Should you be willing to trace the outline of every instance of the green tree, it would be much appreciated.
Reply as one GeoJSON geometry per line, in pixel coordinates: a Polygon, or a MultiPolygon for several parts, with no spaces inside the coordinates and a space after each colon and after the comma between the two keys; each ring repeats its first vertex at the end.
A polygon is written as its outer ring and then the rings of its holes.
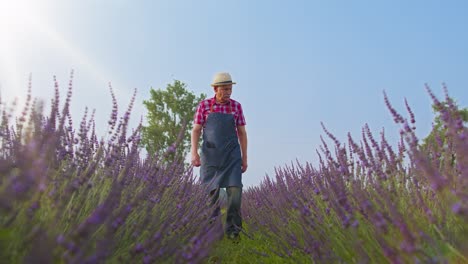
{"type": "MultiPolygon", "coordinates": [[[[444,126],[443,122],[441,118],[441,114],[448,108],[448,101],[443,101],[439,107],[433,103],[432,107],[435,114],[433,129],[427,137],[423,139],[423,145],[426,145],[430,143],[435,142],[437,136],[443,143],[445,140],[446,129],[444,126]]],[[[459,116],[463,120],[465,127],[468,120],[468,108],[460,109],[457,105],[454,100],[450,98],[450,99],[454,104],[458,110],[454,114],[459,116]]]]}
{"type": "Polygon", "coordinates": [[[439,163],[446,163],[452,167],[455,163],[455,154],[452,148],[451,144],[446,136],[447,132],[447,127],[445,127],[444,123],[441,116],[444,112],[449,113],[462,120],[464,129],[466,129],[466,125],[468,121],[468,108],[460,109],[456,103],[452,98],[448,98],[455,106],[457,110],[453,112],[448,111],[449,105],[449,101],[442,101],[440,105],[433,104],[432,107],[435,114],[436,115],[434,119],[433,128],[427,137],[424,138],[421,145],[421,149],[430,152],[427,154],[431,155],[434,153],[444,153],[448,156],[443,157],[439,157],[439,163]],[[446,149],[446,151],[442,151],[442,149],[446,149]]]}
{"type": "Polygon", "coordinates": [[[192,121],[198,103],[207,97],[203,93],[197,97],[194,93],[187,90],[185,84],[177,79],[172,84],[168,84],[165,90],[150,88],[150,99],[143,102],[148,111],[147,119],[148,125],[142,127],[142,146],[146,149],[149,154],[155,154],[159,155],[168,161],[172,161],[176,157],[184,158],[190,149],[190,132],[193,126],[192,121]]]}

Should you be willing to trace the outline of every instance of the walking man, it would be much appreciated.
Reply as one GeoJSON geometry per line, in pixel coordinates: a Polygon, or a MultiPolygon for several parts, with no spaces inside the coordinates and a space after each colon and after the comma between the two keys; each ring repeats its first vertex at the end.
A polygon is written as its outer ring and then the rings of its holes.
{"type": "MultiPolygon", "coordinates": [[[[216,73],[211,84],[215,93],[214,97],[206,99],[200,102],[197,108],[194,118],[194,125],[191,137],[191,164],[197,167],[201,165],[200,172],[200,177],[203,183],[208,186],[213,204],[218,200],[220,188],[226,188],[227,196],[227,212],[225,234],[231,239],[238,239],[242,226],[242,220],[240,211],[241,207],[242,181],[242,175],[247,169],[247,136],[245,128],[246,124],[242,108],[240,103],[230,98],[232,93],[232,88],[235,83],[228,72],[216,73]],[[201,155],[198,154],[198,144],[200,136],[203,131],[203,138],[201,148],[201,155]]],[[[214,216],[220,215],[219,208],[217,208],[214,216]]]]}

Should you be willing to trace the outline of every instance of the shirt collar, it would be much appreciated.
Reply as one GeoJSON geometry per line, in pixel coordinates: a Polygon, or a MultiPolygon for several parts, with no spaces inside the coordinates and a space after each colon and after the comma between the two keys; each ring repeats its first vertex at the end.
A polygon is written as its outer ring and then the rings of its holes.
{"type": "Polygon", "coordinates": [[[229,101],[227,103],[223,104],[218,103],[216,100],[216,94],[211,100],[211,102],[214,106],[214,104],[221,105],[227,105],[231,104],[231,99],[229,99],[229,101]]]}

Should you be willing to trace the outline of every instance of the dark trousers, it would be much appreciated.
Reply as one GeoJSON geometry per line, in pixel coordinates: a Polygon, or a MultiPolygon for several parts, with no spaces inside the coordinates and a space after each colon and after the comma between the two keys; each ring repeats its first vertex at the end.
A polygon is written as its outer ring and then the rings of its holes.
{"type": "MultiPolygon", "coordinates": [[[[240,233],[242,226],[241,207],[242,191],[241,187],[232,186],[226,188],[227,196],[227,210],[226,221],[225,232],[228,236],[232,234],[233,235],[237,235],[240,233]]],[[[220,189],[218,188],[210,193],[212,200],[213,205],[217,203],[219,199],[219,195],[220,189]]],[[[219,217],[220,213],[220,207],[218,203],[213,213],[213,218],[219,217]]]]}

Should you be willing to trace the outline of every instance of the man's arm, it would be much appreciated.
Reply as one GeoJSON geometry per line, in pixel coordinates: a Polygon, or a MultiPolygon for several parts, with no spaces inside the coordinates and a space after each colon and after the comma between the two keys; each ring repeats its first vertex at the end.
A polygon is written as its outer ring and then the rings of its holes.
{"type": "Polygon", "coordinates": [[[242,173],[244,173],[247,169],[248,165],[247,158],[247,133],[245,127],[246,126],[237,126],[239,141],[241,149],[242,161],[242,173]]]}
{"type": "Polygon", "coordinates": [[[191,139],[191,164],[196,167],[199,167],[201,164],[200,157],[198,153],[198,148],[199,140],[201,133],[202,129],[202,125],[198,124],[194,124],[194,126],[192,130],[191,139]]]}

